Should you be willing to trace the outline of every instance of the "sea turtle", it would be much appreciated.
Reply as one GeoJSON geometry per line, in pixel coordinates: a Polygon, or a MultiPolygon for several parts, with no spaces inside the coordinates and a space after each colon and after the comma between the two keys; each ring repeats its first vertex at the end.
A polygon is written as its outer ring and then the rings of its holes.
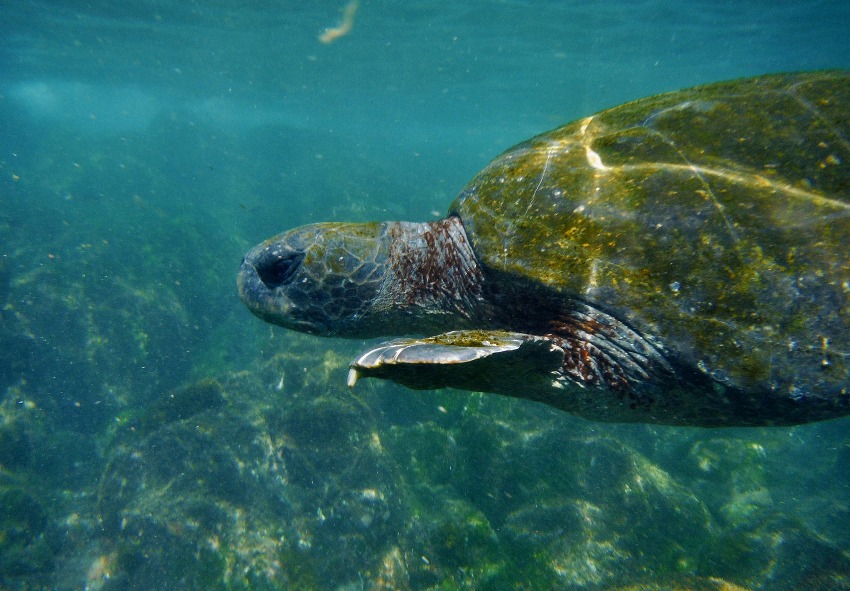
{"type": "Polygon", "coordinates": [[[449,387],[499,393],[539,401],[592,420],[710,426],[787,425],[850,415],[850,70],[765,76],[707,85],[642,99],[589,116],[515,146],[491,162],[458,196],[445,219],[433,222],[327,223],[299,227],[256,246],[244,257],[238,279],[240,298],[254,314],[274,324],[314,334],[359,337],[444,334],[390,341],[371,348],[351,363],[350,385],[360,376],[387,378],[417,389],[449,387]]]}

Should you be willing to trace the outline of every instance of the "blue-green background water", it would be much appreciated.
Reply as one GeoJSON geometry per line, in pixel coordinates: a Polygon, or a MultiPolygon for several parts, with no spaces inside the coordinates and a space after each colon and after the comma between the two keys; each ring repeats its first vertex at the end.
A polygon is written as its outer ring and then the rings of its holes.
{"type": "Polygon", "coordinates": [[[344,387],[346,365],[364,343],[304,337],[262,324],[241,306],[234,290],[240,256],[253,244],[294,225],[320,220],[431,219],[440,216],[468,179],[500,151],[533,134],[630,99],[700,83],[777,71],[850,67],[850,2],[410,2],[361,0],[351,32],[328,45],[318,41],[323,29],[338,25],[345,2],[220,2],[5,2],[0,10],[0,587],[14,589],[738,589],[849,589],[850,578],[850,438],[847,420],[783,429],[702,430],[592,424],[530,403],[457,392],[421,393],[367,381],[351,391],[344,387]]]}

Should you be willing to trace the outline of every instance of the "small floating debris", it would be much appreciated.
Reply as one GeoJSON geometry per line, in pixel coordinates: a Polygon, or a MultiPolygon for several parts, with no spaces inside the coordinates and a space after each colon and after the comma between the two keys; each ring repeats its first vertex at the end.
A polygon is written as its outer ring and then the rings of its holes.
{"type": "Polygon", "coordinates": [[[352,30],[356,13],[359,6],[359,0],[352,0],[344,7],[342,19],[339,25],[335,27],[327,28],[319,37],[319,41],[325,44],[329,44],[337,39],[346,35],[352,30]]]}

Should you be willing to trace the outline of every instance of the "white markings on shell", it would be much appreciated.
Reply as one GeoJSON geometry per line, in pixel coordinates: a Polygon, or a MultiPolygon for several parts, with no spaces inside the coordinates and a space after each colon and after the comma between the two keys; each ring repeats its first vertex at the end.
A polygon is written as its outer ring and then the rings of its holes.
{"type": "Polygon", "coordinates": [[[593,169],[605,171],[610,169],[602,162],[600,155],[589,146],[591,145],[585,145],[586,156],[588,163],[593,169]]]}
{"type": "MultiPolygon", "coordinates": [[[[602,162],[602,160],[600,156],[591,146],[589,141],[585,141],[584,144],[587,161],[590,167],[596,170],[606,171],[610,169],[602,162]]],[[[584,119],[581,124],[580,133],[583,138],[586,138],[586,133],[589,126],[593,120],[593,116],[584,119]]]]}

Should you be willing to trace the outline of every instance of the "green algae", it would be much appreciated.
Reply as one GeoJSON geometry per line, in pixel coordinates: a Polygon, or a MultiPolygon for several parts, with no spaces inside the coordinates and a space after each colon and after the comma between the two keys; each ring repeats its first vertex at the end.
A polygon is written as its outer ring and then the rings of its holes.
{"type": "Polygon", "coordinates": [[[840,134],[847,121],[846,72],[733,81],[639,100],[575,122],[535,138],[504,153],[474,178],[449,210],[462,218],[476,253],[488,268],[537,283],[608,311],[659,343],[671,354],[697,359],[705,372],[735,386],[756,391],[820,391],[825,398],[836,399],[846,384],[847,368],[845,355],[829,356],[828,349],[849,350],[850,320],[844,308],[850,266],[844,246],[850,239],[846,166],[825,163],[831,151],[850,158],[840,134]]]}

